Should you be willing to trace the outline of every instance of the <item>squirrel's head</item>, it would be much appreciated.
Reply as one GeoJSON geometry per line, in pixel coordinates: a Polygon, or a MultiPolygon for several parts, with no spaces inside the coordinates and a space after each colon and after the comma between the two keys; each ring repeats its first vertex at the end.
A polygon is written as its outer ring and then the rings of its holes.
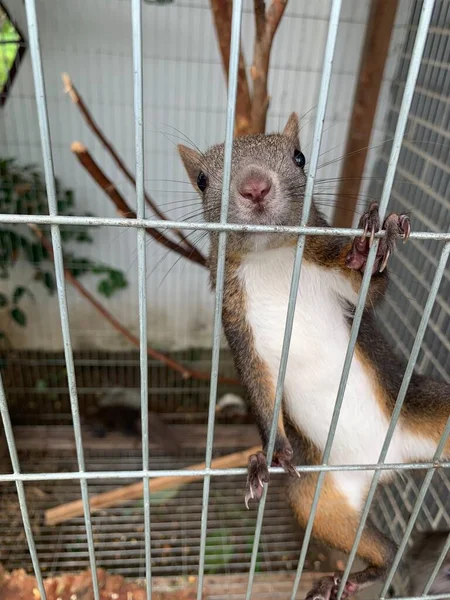
{"type": "MultiPolygon", "coordinates": [[[[298,115],[292,113],[282,133],[264,135],[260,134],[249,135],[236,138],[233,143],[228,218],[229,223],[261,225],[299,225],[301,215],[306,179],[304,171],[305,159],[300,147],[298,115]]],[[[203,154],[180,144],[178,149],[190,180],[202,199],[205,219],[210,222],[219,222],[220,216],[224,159],[224,143],[212,147],[203,154]]],[[[232,236],[238,242],[250,249],[250,238],[256,234],[240,233],[232,236]]]]}

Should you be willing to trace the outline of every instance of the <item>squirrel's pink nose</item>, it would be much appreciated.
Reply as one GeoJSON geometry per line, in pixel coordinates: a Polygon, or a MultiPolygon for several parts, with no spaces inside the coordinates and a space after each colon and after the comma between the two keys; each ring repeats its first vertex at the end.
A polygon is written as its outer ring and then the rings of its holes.
{"type": "Polygon", "coordinates": [[[238,189],[241,196],[256,203],[262,202],[270,191],[272,183],[266,176],[259,176],[257,177],[252,175],[243,181],[240,185],[238,189]]]}

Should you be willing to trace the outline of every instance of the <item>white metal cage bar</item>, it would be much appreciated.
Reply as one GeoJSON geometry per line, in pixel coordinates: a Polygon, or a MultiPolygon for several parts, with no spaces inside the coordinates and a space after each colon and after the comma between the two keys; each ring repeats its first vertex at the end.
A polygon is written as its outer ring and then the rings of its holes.
{"type": "MultiPolygon", "coordinates": [[[[57,205],[52,153],[43,70],[41,56],[37,17],[35,0],[27,0],[25,4],[28,26],[29,42],[36,98],[45,177],[50,216],[57,216],[57,205]]],[[[75,374],[65,286],[63,257],[60,230],[58,225],[52,223],[51,232],[58,299],[63,340],[70,400],[75,438],[77,460],[80,471],[85,471],[85,466],[75,374]]],[[[90,512],[88,487],[86,480],[80,480],[81,491],[83,506],[94,596],[94,600],[100,600],[95,554],[94,540],[90,512]]]]}
{"type": "Polygon", "coordinates": [[[2,377],[0,372],[0,410],[13,472],[14,482],[15,482],[21,515],[34,572],[35,574],[40,595],[42,600],[46,600],[46,594],[41,570],[37,553],[25,495],[24,482],[16,477],[20,474],[20,466],[12,427],[4,389],[2,377]]]}
{"type": "MultiPolygon", "coordinates": [[[[406,395],[407,390],[415,367],[423,339],[447,263],[450,250],[450,244],[446,244],[441,254],[440,262],[436,271],[422,318],[410,356],[394,408],[389,426],[383,446],[380,453],[379,464],[383,464],[386,458],[387,454],[401,411],[406,395]]],[[[367,499],[361,515],[360,522],[355,537],[354,543],[350,553],[346,568],[343,575],[339,592],[341,595],[350,572],[363,531],[375,494],[379,479],[381,475],[381,471],[377,471],[374,475],[368,493],[367,499]]]]}
{"type": "MultiPolygon", "coordinates": [[[[0,223],[11,224],[63,225],[120,227],[131,228],[180,229],[219,232],[224,231],[229,232],[278,233],[334,237],[351,237],[360,236],[364,233],[362,229],[354,228],[317,227],[310,226],[252,225],[229,223],[196,222],[147,219],[136,219],[97,217],[57,216],[38,215],[0,214],[0,223]]],[[[444,241],[450,240],[450,232],[412,231],[409,239],[423,240],[444,241]]],[[[375,240],[384,237],[385,233],[383,230],[375,234],[375,240]]]]}
{"type": "MultiPolygon", "coordinates": [[[[435,0],[425,0],[423,4],[404,92],[400,108],[399,115],[380,203],[380,217],[383,218],[387,208],[393,185],[408,116],[423,54],[435,0]]],[[[448,258],[448,248],[444,247],[431,289],[428,300],[405,373],[383,446],[380,453],[379,462],[384,462],[397,424],[410,380],[418,355],[423,338],[431,313],[448,258]]],[[[380,473],[375,473],[363,511],[348,562],[339,588],[338,599],[342,596],[363,531],[375,492],[380,473]]],[[[368,257],[367,268],[371,272],[373,264],[368,257]]],[[[373,260],[375,258],[378,241],[373,252],[373,260]]]]}
{"type": "MultiPolygon", "coordinates": [[[[220,225],[226,224],[228,215],[229,195],[229,190],[231,179],[231,167],[238,75],[240,35],[242,16],[242,0],[234,0],[232,10],[230,53],[226,122],[224,154],[224,162],[220,218],[220,225]]],[[[226,231],[220,231],[218,237],[218,251],[215,296],[211,374],[205,461],[206,468],[210,468],[212,457],[214,432],[215,410],[217,398],[217,388],[219,373],[219,365],[223,293],[225,270],[226,231]]],[[[210,475],[206,474],[204,478],[201,523],[197,599],[201,600],[203,592],[203,581],[205,561],[209,495],[210,489],[210,475]]]]}
{"type": "MultiPolygon", "coordinates": [[[[413,528],[420,510],[421,510],[423,501],[428,490],[433,476],[435,472],[435,467],[431,467],[427,471],[426,475],[422,484],[412,513],[395,557],[394,561],[386,579],[380,596],[381,600],[385,598],[401,559],[405,550],[413,528]]],[[[450,417],[449,417],[433,458],[438,461],[446,442],[450,434],[450,417]]]]}
{"type": "MultiPolygon", "coordinates": [[[[229,468],[223,469],[205,468],[203,469],[189,469],[127,470],[56,472],[23,473],[11,474],[0,474],[0,482],[29,481],[57,481],[109,479],[141,479],[145,477],[153,478],[158,477],[187,477],[199,475],[209,475],[213,477],[244,475],[248,472],[245,468],[229,468]]],[[[425,462],[371,464],[335,465],[297,465],[296,469],[301,473],[312,473],[346,471],[398,471],[421,470],[429,468],[443,469],[450,468],[450,461],[429,461],[425,462]]],[[[270,467],[269,472],[275,474],[281,474],[285,471],[280,467],[270,467]]]]}
{"type": "Polygon", "coordinates": [[[446,542],[442,550],[439,558],[432,572],[429,577],[428,581],[427,581],[423,590],[423,595],[427,595],[430,589],[434,582],[437,575],[450,548],[450,533],[447,538],[446,542]]]}
{"type": "MultiPolygon", "coordinates": [[[[425,0],[420,23],[415,41],[412,60],[393,143],[388,168],[379,207],[380,220],[384,219],[393,183],[413,93],[431,16],[434,0],[425,0]]],[[[351,364],[368,292],[379,241],[376,240],[369,252],[355,310],[351,329],[349,342],[345,358],[334,411],[330,425],[328,438],[326,443],[322,461],[325,465],[329,459],[344,396],[351,364]]],[[[304,539],[292,596],[292,600],[294,600],[298,587],[303,569],[306,552],[312,531],[315,516],[324,479],[324,473],[320,473],[318,479],[304,539]]],[[[345,583],[345,578],[342,579],[338,595],[340,599],[345,583]]]]}
{"type": "MultiPolygon", "coordinates": [[[[135,157],[137,217],[141,219],[145,218],[144,178],[144,138],[143,93],[142,34],[142,0],[132,0],[131,8],[132,12],[133,62],[135,130],[135,157]]],[[[143,470],[149,470],[149,431],[148,408],[148,366],[147,339],[146,246],[145,229],[137,229],[138,292],[139,298],[139,329],[140,351],[141,406],[142,440],[142,458],[143,470]]],[[[151,600],[152,594],[151,563],[151,526],[149,477],[144,475],[143,480],[143,502],[145,546],[145,567],[147,600],[151,600]]]]}
{"type": "MultiPolygon", "coordinates": [[[[210,483],[211,477],[247,474],[245,469],[211,469],[218,376],[226,242],[227,233],[231,231],[262,232],[290,232],[298,235],[276,392],[273,418],[267,453],[269,465],[272,458],[281,403],[306,235],[352,237],[364,233],[358,229],[306,227],[312,201],[339,22],[342,0],[332,0],[309,172],[301,221],[298,227],[240,225],[227,223],[228,197],[230,182],[242,8],[242,0],[233,2],[221,214],[219,223],[164,221],[145,218],[144,173],[142,25],[142,0],[131,0],[132,20],[137,218],[132,219],[57,216],[57,212],[51,143],[39,40],[35,0],[25,0],[29,38],[49,208],[49,215],[0,215],[0,223],[50,225],[55,261],[55,269],[76,448],[78,471],[65,473],[21,473],[3,385],[0,378],[0,409],[13,471],[7,474],[0,474],[0,482],[15,482],[28,546],[41,598],[46,599],[42,575],[27,508],[24,487],[26,481],[51,481],[80,480],[85,524],[95,600],[99,600],[95,550],[89,504],[88,480],[142,478],[144,487],[145,559],[147,596],[150,600],[152,592],[151,567],[151,528],[149,478],[200,475],[204,478],[203,486],[197,598],[201,600],[203,592],[210,483]],[[65,285],[60,228],[67,225],[102,226],[136,228],[138,268],[142,442],[142,469],[135,471],[86,471],[85,467],[65,285]],[[212,346],[212,359],[205,461],[205,468],[197,470],[171,469],[149,470],[148,384],[145,227],[210,231],[218,234],[218,258],[212,346]]],[[[384,598],[401,559],[433,475],[438,468],[450,467],[450,463],[440,462],[440,455],[450,430],[450,418],[432,460],[426,463],[389,464],[384,462],[406,393],[450,253],[450,232],[412,232],[411,239],[445,242],[434,277],[378,463],[373,465],[328,465],[329,459],[368,291],[378,243],[384,232],[379,232],[369,255],[356,308],[328,437],[321,465],[298,465],[298,472],[315,472],[319,474],[311,510],[300,554],[291,597],[296,599],[325,473],[336,471],[374,471],[372,482],[339,592],[340,597],[351,568],[381,473],[386,470],[428,469],[398,551],[381,593],[384,598]]],[[[396,171],[410,107],[435,0],[424,0],[380,204],[380,216],[385,215],[396,171]]],[[[258,511],[246,596],[247,600],[251,597],[267,494],[266,486],[258,511]]],[[[426,595],[450,545],[450,537],[424,590],[426,595]]],[[[438,600],[449,596],[440,594],[426,597],[438,600]]],[[[282,469],[270,467],[270,473],[281,473],[282,469]]]]}

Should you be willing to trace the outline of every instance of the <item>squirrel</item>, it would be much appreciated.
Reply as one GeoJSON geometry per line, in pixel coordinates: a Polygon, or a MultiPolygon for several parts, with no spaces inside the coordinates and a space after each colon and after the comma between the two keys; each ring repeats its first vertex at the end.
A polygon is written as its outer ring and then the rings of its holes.
{"type": "MultiPolygon", "coordinates": [[[[309,516],[318,474],[311,472],[298,477],[294,464],[320,465],[335,403],[355,307],[370,247],[381,226],[377,203],[373,202],[359,221],[365,235],[349,241],[341,237],[306,236],[306,240],[283,394],[283,402],[277,426],[273,465],[280,466],[289,474],[288,498],[300,525],[305,528],[309,516]]],[[[264,450],[267,446],[271,425],[297,236],[283,232],[268,233],[234,232],[227,233],[222,322],[239,377],[246,389],[264,450]]],[[[386,264],[400,238],[408,239],[411,227],[408,215],[392,213],[381,224],[386,233],[379,242],[368,295],[329,462],[333,465],[377,463],[403,376],[404,365],[384,340],[376,323],[374,310],[385,294],[387,283],[386,264]]],[[[239,136],[233,143],[228,223],[294,226],[300,223],[306,182],[305,157],[300,147],[298,115],[292,113],[282,133],[239,136]]],[[[413,374],[387,457],[387,463],[431,460],[450,413],[450,385],[413,374]]],[[[374,471],[335,471],[326,473],[312,532],[315,537],[331,546],[349,554],[374,471]]],[[[207,222],[219,222],[225,145],[219,144],[202,153],[182,145],[177,147],[189,178],[202,200],[204,216],[207,222]]],[[[358,548],[358,556],[369,565],[365,570],[350,574],[343,593],[346,598],[382,578],[392,563],[397,548],[395,543],[368,523],[358,548]]],[[[246,499],[259,500],[269,476],[265,452],[260,452],[249,459],[246,499]]],[[[341,574],[321,579],[306,597],[311,600],[329,600],[337,595],[341,574]]],[[[218,232],[210,232],[209,266],[211,287],[215,290],[218,249],[218,232]]],[[[307,226],[330,226],[313,201],[307,226]]],[[[386,482],[394,474],[384,471],[381,479],[386,482]]],[[[450,443],[446,444],[444,455],[450,456],[450,443]]]]}
{"type": "MultiPolygon", "coordinates": [[[[428,531],[422,533],[416,537],[412,547],[407,554],[405,558],[405,563],[408,567],[410,579],[409,592],[410,596],[422,596],[424,588],[439,558],[450,533],[449,531],[428,531]]],[[[428,593],[432,595],[443,594],[450,594],[450,550],[446,555],[440,568],[428,593]]]]}

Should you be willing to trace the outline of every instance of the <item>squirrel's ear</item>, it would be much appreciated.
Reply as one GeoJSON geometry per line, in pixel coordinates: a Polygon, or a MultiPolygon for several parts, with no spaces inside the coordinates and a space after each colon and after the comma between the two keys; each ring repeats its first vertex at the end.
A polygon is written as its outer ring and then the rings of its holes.
{"type": "Polygon", "coordinates": [[[283,132],[283,136],[287,137],[290,141],[292,145],[299,149],[300,149],[299,130],[300,129],[299,124],[299,119],[297,114],[294,111],[290,116],[284,128],[283,132]]]}
{"type": "Polygon", "coordinates": [[[187,173],[194,187],[197,189],[197,179],[199,174],[202,170],[203,157],[200,153],[190,148],[180,144],[177,147],[177,148],[187,173]]]}

